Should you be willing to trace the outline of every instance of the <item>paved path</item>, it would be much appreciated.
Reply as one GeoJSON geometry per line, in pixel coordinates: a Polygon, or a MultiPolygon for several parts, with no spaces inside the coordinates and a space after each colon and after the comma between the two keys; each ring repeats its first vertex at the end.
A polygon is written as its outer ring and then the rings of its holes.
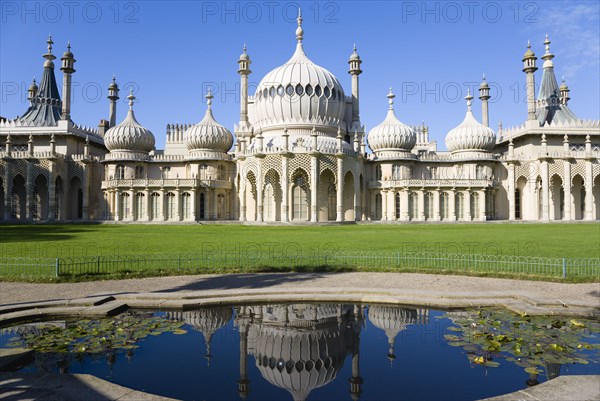
{"type": "Polygon", "coordinates": [[[529,298],[552,299],[555,303],[600,306],[600,283],[568,284],[548,282],[457,276],[434,275],[411,273],[351,273],[278,273],[181,276],[169,277],[70,283],[48,284],[20,283],[4,282],[0,283],[0,304],[4,305],[25,302],[80,298],[98,294],[165,292],[215,290],[250,289],[268,289],[279,290],[287,288],[321,288],[325,290],[364,289],[388,289],[396,291],[422,291],[453,294],[462,293],[484,293],[491,292],[507,295],[521,295],[529,298]]]}

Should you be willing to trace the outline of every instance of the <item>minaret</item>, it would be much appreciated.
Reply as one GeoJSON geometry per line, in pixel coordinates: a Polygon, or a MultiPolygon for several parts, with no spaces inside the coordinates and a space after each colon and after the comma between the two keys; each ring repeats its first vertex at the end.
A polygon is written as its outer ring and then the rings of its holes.
{"type": "Polygon", "coordinates": [[[482,102],[482,124],[487,127],[489,127],[489,113],[488,100],[490,99],[489,90],[490,92],[489,85],[486,80],[485,74],[484,73],[479,89],[480,94],[479,98],[482,102]]]}
{"type": "Polygon", "coordinates": [[[38,89],[38,87],[36,84],[36,80],[37,79],[33,78],[33,81],[28,90],[28,100],[30,101],[30,105],[33,105],[33,99],[37,93],[38,89]]]}
{"type": "Polygon", "coordinates": [[[71,78],[72,74],[76,71],[74,68],[75,59],[71,51],[70,41],[67,46],[67,51],[63,55],[61,59],[62,63],[61,71],[64,73],[63,78],[63,92],[62,111],[61,120],[70,120],[71,92],[72,91],[71,78]]]}
{"type": "Polygon", "coordinates": [[[570,95],[570,90],[566,84],[564,76],[563,75],[561,85],[559,89],[560,91],[560,100],[561,104],[566,106],[567,105],[569,100],[570,100],[569,93],[570,95]]]}
{"type": "Polygon", "coordinates": [[[110,100],[109,113],[109,127],[114,127],[116,124],[116,114],[117,102],[119,99],[119,89],[116,80],[115,76],[113,75],[112,81],[108,88],[108,99],[110,100]]]}
{"type": "Polygon", "coordinates": [[[114,127],[117,122],[117,100],[119,100],[119,85],[117,85],[117,80],[116,82],[115,77],[113,74],[113,79],[108,88],[108,100],[110,100],[110,105],[108,113],[108,127],[114,127]]]}
{"type": "Polygon", "coordinates": [[[241,85],[240,104],[240,119],[239,128],[243,131],[248,131],[249,126],[248,115],[248,77],[252,72],[250,69],[251,60],[247,52],[246,46],[244,43],[243,52],[239,57],[238,64],[238,73],[240,76],[241,85]]]}
{"type": "Polygon", "coordinates": [[[527,105],[528,115],[527,120],[536,120],[535,90],[535,83],[534,72],[537,70],[536,63],[537,58],[534,53],[531,49],[531,45],[528,41],[527,51],[526,51],[522,60],[524,64],[524,67],[522,71],[526,73],[526,79],[527,105]]]}
{"type": "Polygon", "coordinates": [[[356,45],[354,45],[353,51],[348,62],[349,66],[348,72],[352,77],[352,117],[350,131],[361,131],[359,111],[359,75],[363,72],[360,68],[362,61],[358,55],[356,45]]]}

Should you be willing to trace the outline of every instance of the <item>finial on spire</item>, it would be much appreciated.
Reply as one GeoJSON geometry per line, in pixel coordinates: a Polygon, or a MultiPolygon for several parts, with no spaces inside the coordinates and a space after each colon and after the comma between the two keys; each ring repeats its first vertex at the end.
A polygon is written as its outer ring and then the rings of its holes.
{"type": "Polygon", "coordinates": [[[394,101],[392,100],[396,97],[395,96],[392,90],[392,87],[390,86],[388,95],[387,96],[389,105],[389,109],[392,110],[393,110],[393,105],[394,101]]]}
{"type": "Polygon", "coordinates": [[[50,34],[46,43],[48,44],[48,54],[51,54],[52,52],[52,46],[54,42],[53,43],[52,37],[50,34]]]}
{"type": "Polygon", "coordinates": [[[527,48],[530,49],[531,47],[531,43],[529,39],[527,43],[527,48]]]}
{"type": "Polygon", "coordinates": [[[129,104],[130,110],[134,110],[133,109],[134,100],[137,98],[133,95],[133,88],[130,89],[130,93],[127,97],[128,101],[129,99],[129,104]]]}
{"type": "Polygon", "coordinates": [[[356,54],[357,50],[356,43],[354,43],[353,48],[353,50],[356,54]]]}
{"type": "Polygon", "coordinates": [[[244,54],[248,53],[247,52],[246,42],[245,44],[244,42],[243,49],[244,54]]]}
{"type": "Polygon", "coordinates": [[[212,100],[214,97],[210,88],[209,88],[206,96],[205,97],[207,100],[207,104],[208,110],[211,110],[212,102],[212,100]]]}
{"type": "Polygon", "coordinates": [[[296,30],[296,38],[299,43],[301,43],[303,39],[303,32],[302,23],[303,21],[301,12],[301,8],[299,6],[298,10],[297,23],[298,26],[296,30]]]}
{"type": "Polygon", "coordinates": [[[71,49],[70,41],[68,41],[67,48],[68,51],[72,50],[71,49]]]}
{"type": "Polygon", "coordinates": [[[485,73],[483,73],[482,78],[483,81],[486,81],[486,77],[485,73]]]}
{"type": "Polygon", "coordinates": [[[466,97],[465,98],[467,101],[467,108],[470,113],[471,109],[472,101],[473,97],[470,92],[470,88],[468,88],[468,93],[466,97]]]}

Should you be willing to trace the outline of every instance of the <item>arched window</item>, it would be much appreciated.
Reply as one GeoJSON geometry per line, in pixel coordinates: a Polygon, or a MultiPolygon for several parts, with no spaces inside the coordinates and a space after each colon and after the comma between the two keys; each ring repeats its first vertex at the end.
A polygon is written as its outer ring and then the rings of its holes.
{"type": "Polygon", "coordinates": [[[151,194],[151,214],[150,218],[153,220],[157,220],[160,216],[161,215],[160,210],[160,194],[155,192],[151,194]]]}
{"type": "Polygon", "coordinates": [[[401,178],[401,166],[396,164],[395,163],[392,167],[392,179],[395,180],[400,180],[401,178]]]}
{"type": "Polygon", "coordinates": [[[219,165],[218,168],[217,175],[218,173],[218,180],[225,180],[225,167],[223,165],[219,165]]]}
{"type": "Polygon", "coordinates": [[[137,220],[141,220],[145,218],[146,206],[146,201],[145,194],[143,193],[137,193],[136,196],[136,205],[135,210],[136,214],[135,219],[137,220]]]}
{"type": "Polygon", "coordinates": [[[264,202],[263,217],[265,221],[274,221],[275,212],[274,209],[274,205],[275,201],[273,187],[271,183],[267,183],[264,189],[264,202]]]}
{"type": "Polygon", "coordinates": [[[191,217],[191,195],[186,192],[181,195],[181,197],[183,220],[189,220],[191,217]]]}
{"type": "Polygon", "coordinates": [[[130,206],[131,208],[130,198],[130,194],[126,192],[125,192],[121,194],[121,216],[123,220],[127,220],[131,217],[131,213],[130,206]]]}
{"type": "Polygon", "coordinates": [[[425,220],[429,220],[433,218],[433,194],[430,192],[426,192],[424,195],[424,210],[425,220]]]}
{"type": "Polygon", "coordinates": [[[166,208],[166,220],[170,220],[175,218],[177,204],[176,203],[176,197],[174,193],[170,192],[166,194],[166,199],[167,203],[166,208]]]}
{"type": "Polygon", "coordinates": [[[293,220],[300,220],[304,221],[308,219],[308,214],[307,207],[308,207],[306,199],[306,193],[304,189],[298,185],[293,186],[293,220]]]}
{"type": "Polygon", "coordinates": [[[218,194],[217,199],[217,218],[220,219],[224,219],[226,215],[226,200],[224,194],[218,194]]]}
{"type": "Polygon", "coordinates": [[[463,193],[459,193],[455,195],[455,212],[456,218],[461,221],[464,217],[464,197],[463,193]]]}
{"type": "Polygon", "coordinates": [[[199,202],[199,217],[200,219],[204,219],[206,218],[205,216],[206,198],[204,193],[200,193],[199,202]]]}
{"type": "Polygon", "coordinates": [[[135,167],[135,177],[136,179],[140,179],[144,178],[144,167],[139,165],[135,167]]]}
{"type": "Polygon", "coordinates": [[[117,165],[116,168],[115,177],[117,180],[121,180],[125,179],[125,167],[122,165],[117,165]]]}
{"type": "Polygon", "coordinates": [[[418,218],[418,212],[419,214],[418,205],[418,194],[416,193],[411,193],[409,196],[409,216],[410,220],[414,220],[418,218]]]}
{"type": "Polygon", "coordinates": [[[444,193],[441,194],[440,199],[440,216],[442,220],[449,218],[449,198],[448,194],[444,192],[444,193]]]}
{"type": "Polygon", "coordinates": [[[521,192],[518,188],[516,189],[515,190],[515,218],[517,219],[521,219],[521,192]]]}
{"type": "Polygon", "coordinates": [[[485,179],[485,170],[484,166],[480,165],[477,165],[476,168],[476,179],[485,179]]]}

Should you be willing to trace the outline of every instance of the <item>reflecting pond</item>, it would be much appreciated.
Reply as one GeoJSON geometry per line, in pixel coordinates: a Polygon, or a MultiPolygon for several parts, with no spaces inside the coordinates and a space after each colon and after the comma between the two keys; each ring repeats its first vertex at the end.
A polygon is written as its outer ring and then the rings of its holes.
{"type": "Polygon", "coordinates": [[[336,400],[340,399],[363,400],[474,400],[514,391],[563,375],[599,374],[600,322],[581,319],[519,315],[496,309],[441,311],[415,307],[379,305],[331,304],[293,304],[222,306],[186,311],[129,311],[113,318],[24,324],[0,330],[0,347],[27,347],[35,349],[35,360],[21,371],[47,371],[67,373],[87,373],[126,387],[183,400],[336,400]]]}

